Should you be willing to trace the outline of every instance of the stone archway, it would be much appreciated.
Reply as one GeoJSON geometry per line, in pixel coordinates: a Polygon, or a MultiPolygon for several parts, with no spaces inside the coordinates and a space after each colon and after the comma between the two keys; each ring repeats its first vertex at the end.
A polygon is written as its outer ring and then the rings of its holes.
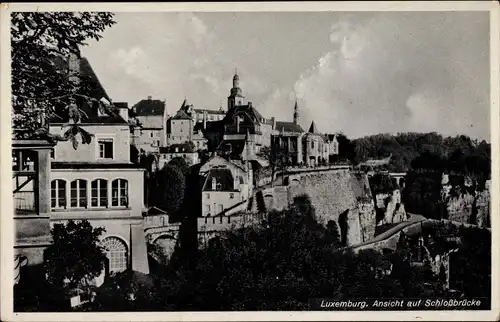
{"type": "Polygon", "coordinates": [[[177,238],[171,233],[165,233],[155,237],[149,244],[149,249],[148,251],[152,257],[153,257],[160,263],[167,264],[174,252],[177,244],[177,238]]]}

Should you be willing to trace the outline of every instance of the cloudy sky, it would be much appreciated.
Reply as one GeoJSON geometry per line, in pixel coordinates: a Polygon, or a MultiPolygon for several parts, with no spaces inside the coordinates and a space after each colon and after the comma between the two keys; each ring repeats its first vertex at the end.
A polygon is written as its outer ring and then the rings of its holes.
{"type": "Polygon", "coordinates": [[[276,116],[282,120],[292,120],[294,102],[298,99],[301,115],[300,124],[307,129],[313,119],[321,132],[343,131],[349,138],[384,132],[436,131],[446,135],[462,133],[481,139],[489,139],[489,74],[489,21],[487,12],[330,12],[164,13],[116,13],[116,24],[105,32],[101,41],[91,42],[83,50],[113,101],[127,101],[130,106],[149,95],[166,101],[170,115],[177,110],[185,97],[198,108],[218,109],[222,103],[224,108],[236,67],[240,78],[240,86],[248,100],[265,116],[276,116]]]}

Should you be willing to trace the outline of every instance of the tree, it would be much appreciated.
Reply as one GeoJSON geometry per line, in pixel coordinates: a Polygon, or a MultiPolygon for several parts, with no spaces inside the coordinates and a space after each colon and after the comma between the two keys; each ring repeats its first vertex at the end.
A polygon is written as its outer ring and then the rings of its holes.
{"type": "Polygon", "coordinates": [[[46,249],[44,255],[48,283],[56,290],[65,293],[75,288],[83,288],[88,287],[92,280],[101,274],[106,260],[105,249],[100,244],[99,236],[106,230],[103,228],[93,228],[87,220],[76,222],[71,220],[66,225],[60,224],[55,224],[51,231],[53,240],[53,244],[46,249]]]}
{"type": "Polygon", "coordinates": [[[168,162],[168,165],[170,165],[174,167],[176,167],[185,175],[186,175],[189,169],[189,165],[187,163],[184,158],[179,157],[175,157],[168,162]]]}
{"type": "Polygon", "coordinates": [[[271,170],[271,174],[272,182],[274,182],[274,179],[277,172],[280,171],[284,172],[285,168],[288,163],[288,157],[287,153],[288,152],[276,145],[271,148],[267,147],[263,147],[260,151],[260,156],[264,157],[269,163],[269,167],[271,170]]]}
{"type": "Polygon", "coordinates": [[[347,160],[351,162],[354,162],[356,155],[355,148],[355,144],[349,139],[348,139],[346,135],[342,133],[338,133],[336,136],[339,145],[339,154],[338,156],[339,160],[347,160]]]}
{"type": "Polygon", "coordinates": [[[12,14],[11,41],[11,49],[13,125],[15,137],[22,138],[42,136],[48,136],[58,140],[72,140],[75,148],[78,144],[75,138],[79,133],[82,138],[82,143],[89,144],[92,136],[77,125],[78,121],[86,116],[80,108],[81,104],[86,103],[95,106],[108,113],[116,113],[112,106],[101,102],[99,98],[92,97],[92,91],[91,84],[87,78],[77,73],[69,72],[68,57],[74,55],[80,59],[80,47],[85,46],[88,39],[100,40],[102,32],[115,23],[112,13],[82,12],[17,12],[12,14]],[[62,136],[49,136],[47,125],[49,119],[55,117],[72,119],[67,132],[62,136]]]}
{"type": "Polygon", "coordinates": [[[184,198],[185,186],[185,176],[178,167],[167,164],[160,170],[155,173],[149,188],[149,204],[154,205],[172,214],[179,210],[184,198]]]}

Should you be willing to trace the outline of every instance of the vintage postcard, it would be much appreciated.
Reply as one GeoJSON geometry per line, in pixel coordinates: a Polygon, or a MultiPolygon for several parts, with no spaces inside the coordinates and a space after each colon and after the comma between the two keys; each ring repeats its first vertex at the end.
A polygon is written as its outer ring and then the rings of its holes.
{"type": "Polygon", "coordinates": [[[144,3],[3,4],[1,8],[1,150],[2,321],[320,320],[499,320],[499,109],[499,6],[497,1],[456,2],[356,2],[144,3]]]}

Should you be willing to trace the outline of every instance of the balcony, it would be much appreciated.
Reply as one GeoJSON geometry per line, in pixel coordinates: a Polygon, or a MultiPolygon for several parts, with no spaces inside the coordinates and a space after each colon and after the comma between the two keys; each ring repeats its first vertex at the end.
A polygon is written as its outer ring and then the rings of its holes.
{"type": "Polygon", "coordinates": [[[15,216],[24,215],[39,215],[40,213],[48,213],[50,209],[50,152],[53,145],[43,140],[14,140],[12,146],[12,174],[14,212],[15,216]]]}

